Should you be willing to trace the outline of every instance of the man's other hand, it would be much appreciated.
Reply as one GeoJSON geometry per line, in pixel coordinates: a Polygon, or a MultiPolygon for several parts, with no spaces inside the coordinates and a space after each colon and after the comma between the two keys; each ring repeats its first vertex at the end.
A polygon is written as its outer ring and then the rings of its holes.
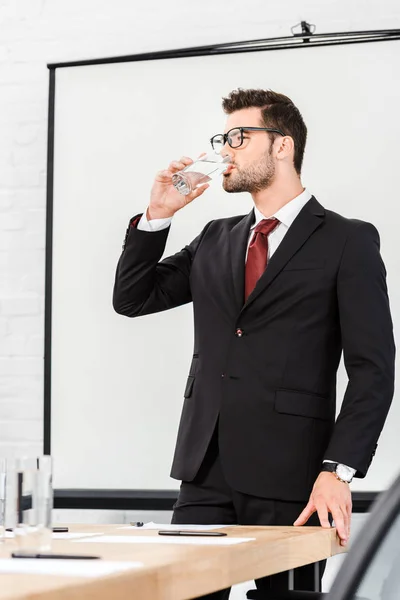
{"type": "Polygon", "coordinates": [[[332,515],[342,546],[346,545],[350,535],[350,530],[352,510],[352,502],[351,491],[349,485],[338,480],[333,473],[326,472],[321,472],[318,477],[313,487],[308,504],[295,522],[293,526],[300,526],[305,524],[314,512],[317,512],[322,527],[330,528],[330,523],[328,519],[328,512],[332,515]]]}

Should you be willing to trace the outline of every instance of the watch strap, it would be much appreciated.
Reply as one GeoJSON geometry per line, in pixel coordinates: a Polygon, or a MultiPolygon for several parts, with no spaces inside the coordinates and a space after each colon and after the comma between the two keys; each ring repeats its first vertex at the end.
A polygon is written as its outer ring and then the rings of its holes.
{"type": "Polygon", "coordinates": [[[334,474],[335,476],[340,482],[349,484],[351,480],[349,481],[343,479],[338,475],[337,470],[339,463],[333,462],[324,462],[321,469],[322,472],[330,472],[334,474]]]}
{"type": "Polygon", "coordinates": [[[322,466],[321,471],[327,472],[336,473],[336,469],[339,463],[335,462],[324,462],[322,466]]]}

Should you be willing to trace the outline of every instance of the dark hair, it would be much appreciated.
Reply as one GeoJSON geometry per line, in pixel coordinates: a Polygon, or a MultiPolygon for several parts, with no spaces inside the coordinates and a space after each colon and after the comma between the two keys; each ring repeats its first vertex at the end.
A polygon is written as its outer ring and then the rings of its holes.
{"type": "MultiPolygon", "coordinates": [[[[280,129],[287,135],[292,137],[294,142],[294,168],[300,176],[306,142],[307,134],[307,129],[300,112],[291,99],[284,95],[271,90],[255,89],[243,89],[239,88],[230,93],[228,97],[224,98],[222,103],[223,109],[226,114],[230,114],[241,109],[252,107],[257,107],[261,108],[262,121],[265,127],[272,127],[280,129]]],[[[272,142],[276,139],[277,134],[271,132],[272,142]]]]}

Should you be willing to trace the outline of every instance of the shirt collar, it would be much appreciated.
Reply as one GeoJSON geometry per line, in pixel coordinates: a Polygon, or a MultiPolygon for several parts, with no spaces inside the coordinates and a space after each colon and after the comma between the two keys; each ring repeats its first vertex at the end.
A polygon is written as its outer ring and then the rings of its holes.
{"type": "Polygon", "coordinates": [[[276,218],[288,228],[289,228],[304,206],[312,197],[311,193],[306,188],[302,193],[290,201],[269,217],[263,215],[255,205],[254,207],[255,221],[251,228],[251,230],[255,228],[260,221],[267,218],[276,218]]]}

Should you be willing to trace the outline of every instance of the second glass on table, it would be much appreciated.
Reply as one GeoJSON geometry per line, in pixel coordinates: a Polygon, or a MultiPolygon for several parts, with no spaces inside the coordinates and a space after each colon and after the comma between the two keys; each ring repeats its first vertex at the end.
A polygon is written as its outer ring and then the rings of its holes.
{"type": "Polygon", "coordinates": [[[50,456],[39,456],[41,457],[16,459],[14,468],[7,473],[11,485],[7,485],[8,495],[7,499],[13,514],[13,526],[16,542],[19,548],[28,551],[42,551],[51,549],[52,529],[51,530],[52,520],[53,494],[52,483],[52,460],[50,456]]]}
{"type": "Polygon", "coordinates": [[[224,157],[219,154],[211,152],[199,158],[190,165],[172,176],[172,182],[176,189],[183,195],[188,195],[200,186],[210,181],[227,170],[231,160],[229,156],[224,157]]]}

